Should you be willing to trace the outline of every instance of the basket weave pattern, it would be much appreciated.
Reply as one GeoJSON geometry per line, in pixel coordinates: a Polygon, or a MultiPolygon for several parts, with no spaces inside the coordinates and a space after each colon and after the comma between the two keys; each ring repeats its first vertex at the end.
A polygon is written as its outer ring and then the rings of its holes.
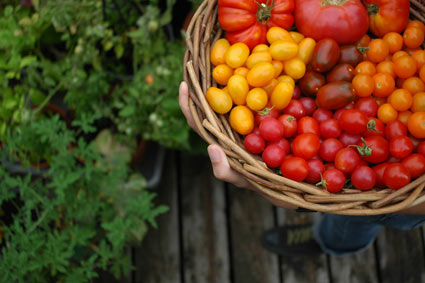
{"type": "MultiPolygon", "coordinates": [[[[197,132],[208,144],[218,144],[222,146],[228,158],[231,168],[243,175],[258,191],[272,199],[284,201],[303,208],[329,213],[349,215],[375,215],[395,212],[425,202],[425,174],[404,187],[395,191],[390,189],[372,190],[364,192],[356,189],[344,188],[340,193],[332,194],[321,188],[302,182],[298,182],[282,177],[271,170],[256,156],[252,155],[245,150],[240,137],[230,126],[227,115],[218,114],[213,111],[205,98],[205,94],[210,86],[218,86],[212,78],[212,68],[210,60],[210,52],[212,44],[223,36],[223,31],[217,26],[217,0],[205,0],[199,7],[193,16],[186,32],[186,42],[187,48],[184,58],[184,81],[189,85],[189,107],[195,122],[197,132]]],[[[425,22],[425,1],[411,0],[411,18],[425,22]]]]}

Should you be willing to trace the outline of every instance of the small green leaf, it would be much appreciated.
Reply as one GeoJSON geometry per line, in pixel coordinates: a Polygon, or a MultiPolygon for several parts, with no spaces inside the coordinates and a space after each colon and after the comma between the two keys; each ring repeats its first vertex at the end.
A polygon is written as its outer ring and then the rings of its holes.
{"type": "Polygon", "coordinates": [[[37,61],[37,57],[35,56],[27,56],[23,58],[20,63],[20,68],[26,67],[27,66],[37,61]]]}
{"type": "Polygon", "coordinates": [[[128,105],[126,106],[122,109],[121,110],[119,113],[120,116],[123,117],[128,117],[134,114],[135,112],[135,106],[133,105],[128,105]]]}
{"type": "Polygon", "coordinates": [[[116,45],[114,49],[116,57],[118,58],[116,59],[120,59],[123,56],[124,52],[124,46],[121,44],[117,44],[119,45],[116,45]]]}

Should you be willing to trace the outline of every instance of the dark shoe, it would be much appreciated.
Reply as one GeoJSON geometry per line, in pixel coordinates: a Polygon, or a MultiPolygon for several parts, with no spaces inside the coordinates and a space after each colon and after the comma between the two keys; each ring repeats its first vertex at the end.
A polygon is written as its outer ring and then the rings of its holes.
{"type": "Polygon", "coordinates": [[[271,252],[286,256],[313,256],[322,254],[323,252],[313,237],[311,225],[290,225],[286,226],[283,226],[270,229],[265,232],[262,237],[262,244],[264,248],[271,252]]]}

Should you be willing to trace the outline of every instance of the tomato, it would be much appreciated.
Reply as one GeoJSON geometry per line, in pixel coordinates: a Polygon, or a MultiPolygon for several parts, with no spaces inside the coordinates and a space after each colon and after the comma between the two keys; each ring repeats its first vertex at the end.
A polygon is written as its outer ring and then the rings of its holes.
{"type": "Polygon", "coordinates": [[[377,115],[380,120],[385,123],[388,123],[397,119],[397,115],[398,115],[397,111],[395,110],[391,104],[387,103],[380,105],[378,109],[377,115]]]}
{"type": "Polygon", "coordinates": [[[413,100],[411,110],[414,112],[424,112],[425,110],[425,92],[418,92],[420,93],[416,93],[413,97],[413,100]]]}
{"type": "Polygon", "coordinates": [[[319,151],[320,158],[324,160],[329,162],[333,162],[335,159],[336,155],[343,147],[342,143],[338,140],[334,138],[328,138],[321,143],[319,151]]]}
{"type": "Polygon", "coordinates": [[[301,40],[301,41],[298,46],[299,46],[298,55],[297,53],[298,58],[302,60],[305,64],[309,64],[311,62],[313,54],[314,49],[316,45],[316,41],[313,39],[308,37],[301,40]]]}
{"type": "Polygon", "coordinates": [[[416,73],[417,69],[417,65],[416,61],[410,56],[406,55],[398,58],[393,61],[394,63],[394,68],[396,75],[400,78],[408,78],[412,76],[416,73]]]}
{"type": "Polygon", "coordinates": [[[355,75],[352,81],[353,86],[355,90],[357,96],[362,97],[368,97],[373,93],[375,86],[375,82],[373,78],[369,75],[365,74],[359,74],[355,75]]]}
{"type": "Polygon", "coordinates": [[[268,100],[268,97],[266,91],[261,88],[252,88],[248,93],[246,99],[246,103],[248,107],[252,110],[257,111],[264,109],[267,104],[268,100]]]}
{"type": "Polygon", "coordinates": [[[378,38],[377,39],[373,39],[369,44],[369,48],[366,52],[368,60],[369,60],[374,63],[378,63],[385,60],[385,59],[389,54],[390,51],[388,43],[382,39],[378,38]]]}
{"type": "Polygon", "coordinates": [[[376,177],[376,181],[375,186],[381,188],[385,188],[386,186],[384,182],[384,174],[385,170],[389,164],[390,163],[381,163],[372,168],[374,170],[376,177]]]}
{"type": "Polygon", "coordinates": [[[386,136],[387,140],[390,140],[398,136],[406,136],[407,134],[407,128],[404,124],[397,120],[396,120],[387,124],[387,125],[385,129],[385,138],[386,136]]]}
{"type": "Polygon", "coordinates": [[[387,140],[381,136],[370,136],[363,139],[358,143],[356,147],[362,159],[370,163],[380,163],[388,159],[389,151],[389,145],[387,140]]]}
{"type": "Polygon", "coordinates": [[[299,83],[299,87],[300,87],[302,93],[307,96],[315,96],[318,91],[326,82],[325,77],[321,74],[317,72],[311,71],[307,72],[306,72],[304,76],[300,79],[299,83]]]}
{"type": "Polygon", "coordinates": [[[367,116],[361,111],[357,109],[348,109],[342,113],[340,121],[340,125],[343,130],[349,133],[358,134],[359,134],[363,133],[366,129],[368,121],[369,121],[367,116]]]}
{"type": "Polygon", "coordinates": [[[392,156],[396,157],[397,158],[402,159],[408,156],[413,150],[413,145],[412,141],[409,137],[405,136],[397,136],[390,140],[389,146],[389,150],[392,156]]]}
{"type": "Polygon", "coordinates": [[[290,153],[291,149],[290,148],[290,144],[287,139],[283,138],[278,141],[276,142],[271,142],[267,143],[270,145],[271,144],[275,144],[282,148],[283,149],[284,149],[286,155],[285,158],[287,158],[289,153],[290,153]]]}
{"type": "Polygon", "coordinates": [[[269,107],[267,108],[266,108],[261,111],[257,111],[255,115],[255,122],[258,126],[261,122],[261,121],[265,119],[270,117],[274,118],[278,118],[279,117],[279,113],[277,109],[273,107],[269,107]]]}
{"type": "Polygon", "coordinates": [[[387,101],[395,110],[400,111],[404,111],[409,110],[413,102],[413,99],[411,93],[406,89],[396,89],[396,90],[392,92],[387,101]]]}
{"type": "Polygon", "coordinates": [[[292,31],[289,32],[289,33],[293,40],[298,44],[306,37],[304,35],[298,32],[292,31]]]}
{"type": "Polygon", "coordinates": [[[248,134],[253,130],[254,126],[254,118],[253,114],[249,108],[245,106],[241,105],[234,107],[230,112],[229,119],[231,127],[237,132],[242,135],[246,135],[248,134]]]}
{"type": "Polygon", "coordinates": [[[424,31],[419,28],[413,27],[407,27],[403,34],[404,45],[408,47],[409,48],[414,49],[420,47],[423,42],[425,38],[425,36],[424,31]]]}
{"type": "Polygon", "coordinates": [[[215,112],[220,114],[224,114],[230,111],[233,105],[231,96],[230,95],[221,89],[215,87],[211,87],[207,90],[206,97],[206,98],[208,102],[211,107],[215,112]]]}
{"type": "Polygon", "coordinates": [[[367,166],[361,166],[357,168],[356,168],[351,175],[351,180],[354,187],[362,191],[369,190],[375,185],[376,181],[376,175],[375,171],[371,168],[367,166]]]}
{"type": "Polygon", "coordinates": [[[275,40],[270,46],[270,53],[273,59],[275,60],[279,60],[284,61],[294,58],[298,53],[298,46],[296,42],[291,41],[279,40],[275,40]]]}
{"type": "Polygon", "coordinates": [[[296,136],[292,144],[292,151],[295,156],[301,157],[307,160],[312,158],[314,156],[319,152],[320,145],[320,141],[318,135],[311,133],[303,133],[303,134],[296,136]]]}
{"type": "Polygon", "coordinates": [[[390,163],[386,168],[384,174],[384,182],[387,187],[396,190],[401,188],[409,183],[411,178],[409,171],[400,163],[390,163]]]}
{"type": "Polygon", "coordinates": [[[274,78],[267,84],[267,85],[262,87],[266,92],[269,98],[270,96],[271,98],[271,95],[273,91],[278,84],[278,80],[274,78]]]}
{"type": "Polygon", "coordinates": [[[287,82],[294,87],[296,86],[295,84],[295,80],[291,77],[287,75],[282,75],[277,78],[278,83],[279,82],[287,82]]]}
{"type": "Polygon", "coordinates": [[[243,43],[236,43],[232,45],[231,45],[225,54],[225,63],[230,67],[234,69],[240,67],[244,65],[249,55],[249,49],[247,45],[243,43]]]}
{"type": "Polygon", "coordinates": [[[364,137],[375,136],[375,135],[380,136],[384,136],[385,131],[385,127],[384,123],[380,120],[374,117],[369,117],[369,120],[367,124],[367,128],[365,132],[363,134],[364,137]]]}
{"type": "Polygon", "coordinates": [[[353,148],[348,147],[346,148],[340,149],[337,153],[335,157],[335,167],[345,173],[348,173],[353,171],[357,166],[360,160],[360,158],[358,154],[353,148]]]}
{"type": "Polygon", "coordinates": [[[414,60],[416,61],[418,69],[420,69],[425,63],[425,50],[417,50],[411,55],[414,60]]]}
{"type": "Polygon", "coordinates": [[[280,168],[282,175],[283,176],[290,179],[300,182],[302,181],[308,176],[309,172],[309,168],[308,164],[303,158],[297,157],[291,157],[284,160],[280,168]]]}
{"type": "Polygon", "coordinates": [[[285,29],[278,27],[272,27],[268,29],[266,36],[267,40],[269,44],[273,44],[275,42],[280,40],[282,41],[295,42],[288,31],[285,29]]]}
{"type": "Polygon", "coordinates": [[[341,116],[346,109],[344,108],[340,109],[339,109],[336,111],[335,112],[333,116],[333,118],[339,121],[341,117],[341,116]]]}
{"type": "Polygon", "coordinates": [[[272,57],[270,53],[271,52],[265,51],[261,52],[256,52],[249,55],[246,61],[245,65],[250,69],[255,65],[261,62],[266,62],[271,63],[272,61],[272,57]]]}
{"type": "Polygon", "coordinates": [[[403,123],[403,124],[407,126],[408,122],[408,120],[410,116],[413,113],[409,111],[401,111],[403,112],[399,112],[398,115],[397,120],[398,120],[403,123]]]}
{"type": "Polygon", "coordinates": [[[298,127],[297,131],[298,135],[300,135],[304,133],[312,133],[318,135],[319,133],[319,124],[316,120],[311,117],[307,116],[305,116],[298,120],[298,127]]]}
{"type": "Polygon", "coordinates": [[[425,156],[419,153],[415,153],[407,157],[401,162],[404,167],[408,170],[411,176],[411,178],[416,178],[424,174],[425,172],[425,156]]]}
{"type": "Polygon", "coordinates": [[[274,89],[271,95],[270,100],[271,104],[277,109],[279,110],[283,109],[288,106],[292,98],[294,87],[288,83],[286,82],[281,82],[277,84],[277,85],[274,89]]]}
{"type": "Polygon", "coordinates": [[[424,92],[425,90],[425,85],[423,81],[420,78],[416,77],[410,77],[405,80],[402,85],[402,88],[407,90],[413,95],[414,95],[419,92],[424,92]]]}
{"type": "Polygon", "coordinates": [[[396,77],[395,71],[394,68],[394,63],[391,61],[381,61],[376,67],[376,71],[379,73],[386,73],[390,75],[394,78],[396,77]]]}
{"type": "Polygon", "coordinates": [[[320,160],[314,159],[310,159],[312,160],[308,160],[307,163],[309,167],[309,173],[305,180],[306,182],[311,183],[313,184],[318,182],[321,180],[321,176],[325,169],[323,162],[320,160]]]}
{"type": "Polygon", "coordinates": [[[275,74],[275,70],[272,64],[268,62],[260,62],[253,66],[249,71],[247,75],[246,79],[249,85],[253,87],[261,87],[265,86],[273,79],[275,74]]]}
{"type": "Polygon", "coordinates": [[[320,123],[319,128],[320,136],[324,138],[337,138],[341,135],[342,131],[339,121],[331,118],[320,123]]]}
{"type": "Polygon", "coordinates": [[[366,6],[369,13],[370,24],[369,29],[373,34],[379,37],[383,36],[389,32],[394,32],[401,33],[407,26],[410,13],[410,2],[407,0],[392,1],[378,0],[365,0],[364,3],[366,6]]]}
{"type": "Polygon", "coordinates": [[[279,77],[282,72],[283,68],[283,63],[279,61],[275,60],[272,60],[271,64],[272,64],[275,70],[275,75],[274,73],[275,78],[279,77]]]}
{"type": "Polygon", "coordinates": [[[256,1],[248,0],[241,1],[237,0],[218,0],[218,21],[222,29],[226,31],[226,37],[230,43],[243,42],[248,45],[250,49],[261,43],[266,43],[266,34],[268,29],[274,26],[278,26],[288,30],[293,24],[293,20],[292,12],[294,9],[294,2],[291,0],[274,0],[270,6],[269,1],[263,0],[256,1]]]}
{"type": "Polygon", "coordinates": [[[259,154],[264,151],[265,145],[265,141],[261,136],[261,135],[253,133],[249,133],[245,138],[243,142],[244,146],[248,152],[252,153],[253,154],[259,154]]]}
{"type": "MultiPolygon", "coordinates": [[[[269,50],[269,46],[266,44],[258,44],[260,45],[256,45],[252,50],[251,53],[262,52],[268,52],[269,50]]],[[[271,30],[270,28],[268,32],[272,31],[271,30]]]]}
{"type": "Polygon", "coordinates": [[[215,67],[212,72],[213,79],[219,84],[222,85],[226,85],[229,79],[233,74],[233,69],[228,66],[225,64],[220,64],[215,67]]]}
{"type": "Polygon", "coordinates": [[[304,76],[306,69],[305,63],[300,59],[298,58],[294,58],[284,62],[284,72],[291,77],[296,80],[301,78],[304,76]]]}
{"type": "Polygon", "coordinates": [[[333,113],[331,111],[323,109],[324,108],[317,108],[319,109],[315,110],[312,116],[317,122],[321,123],[327,120],[332,118],[333,117],[333,113]]]}
{"type": "Polygon", "coordinates": [[[225,64],[225,55],[227,51],[230,47],[230,43],[225,39],[218,39],[213,45],[211,50],[210,57],[211,63],[215,66],[219,65],[220,64],[225,64]]]}
{"type": "Polygon", "coordinates": [[[316,97],[318,106],[328,110],[333,110],[341,108],[345,106],[351,102],[355,97],[355,91],[351,83],[343,81],[339,81],[333,82],[327,84],[320,88],[318,92],[316,97]]]}
{"type": "Polygon", "coordinates": [[[411,134],[415,137],[421,139],[425,138],[425,112],[415,112],[409,117],[408,124],[408,129],[411,134]]]}
{"type": "Polygon", "coordinates": [[[367,33],[363,35],[360,39],[360,40],[357,41],[355,45],[358,46],[363,47],[367,47],[369,44],[371,40],[370,36],[367,33]]]}
{"type": "Polygon", "coordinates": [[[354,75],[354,69],[351,65],[344,63],[343,64],[339,64],[333,67],[331,71],[328,73],[326,78],[327,82],[342,81],[352,82],[354,75]]]}
{"type": "Polygon", "coordinates": [[[274,142],[280,140],[283,136],[284,132],[284,128],[283,125],[278,119],[274,118],[267,118],[260,122],[259,128],[261,136],[267,141],[274,142]]]}
{"type": "Polygon", "coordinates": [[[340,44],[352,44],[359,40],[368,30],[368,18],[366,10],[360,1],[329,1],[307,0],[297,0],[294,14],[296,25],[299,31],[306,36],[319,40],[327,38],[332,38],[340,44]]]}
{"type": "Polygon", "coordinates": [[[299,100],[303,106],[304,107],[306,116],[311,116],[313,113],[317,108],[317,106],[315,100],[309,97],[303,97],[299,99],[299,100]]]}
{"type": "Polygon", "coordinates": [[[372,117],[376,115],[378,109],[378,105],[375,99],[374,99],[370,97],[363,97],[365,98],[361,98],[356,102],[354,107],[359,110],[365,114],[369,117],[372,117]]]}
{"type": "Polygon", "coordinates": [[[238,67],[240,68],[236,68],[233,73],[235,75],[240,75],[246,78],[249,71],[249,69],[245,67],[238,67]]]}
{"type": "Polygon", "coordinates": [[[376,68],[374,64],[372,62],[368,61],[364,61],[360,63],[355,67],[355,74],[364,74],[372,76],[376,73],[376,68]]]}
{"type": "Polygon", "coordinates": [[[402,50],[403,44],[403,38],[400,34],[400,33],[393,32],[389,32],[384,35],[383,40],[388,44],[389,48],[389,52],[392,54],[400,50],[402,50]]]}
{"type": "Polygon", "coordinates": [[[296,132],[297,134],[297,129],[298,125],[297,121],[294,116],[287,114],[282,114],[278,119],[282,124],[284,128],[284,132],[283,137],[287,138],[290,137],[295,136],[296,132]]]}
{"type": "Polygon", "coordinates": [[[423,154],[425,157],[425,141],[421,142],[420,142],[416,148],[417,152],[423,154]]]}
{"type": "Polygon", "coordinates": [[[294,90],[292,98],[295,99],[299,99],[301,96],[301,91],[298,85],[297,84],[294,88],[294,90]]]}
{"type": "Polygon", "coordinates": [[[328,169],[323,173],[321,182],[315,185],[321,185],[328,191],[332,193],[336,193],[342,190],[344,186],[346,179],[345,175],[340,170],[336,169],[328,169]]]}
{"type": "Polygon", "coordinates": [[[354,45],[346,45],[340,47],[340,56],[338,62],[340,64],[348,64],[352,66],[353,67],[357,66],[359,63],[363,61],[363,55],[360,51],[358,46],[354,45]]]}
{"type": "Polygon", "coordinates": [[[284,160],[286,154],[284,150],[279,146],[275,144],[271,144],[266,146],[262,154],[262,158],[268,167],[272,168],[276,168],[280,166],[284,160]]]}
{"type": "Polygon", "coordinates": [[[374,84],[375,82],[373,94],[376,97],[385,97],[391,94],[395,87],[395,81],[393,77],[389,74],[385,73],[377,73],[373,76],[374,84]]]}
{"type": "Polygon", "coordinates": [[[297,119],[299,119],[305,116],[305,110],[302,104],[299,100],[293,99],[289,102],[288,106],[283,109],[284,114],[288,114],[293,116],[297,119]]]}
{"type": "Polygon", "coordinates": [[[246,98],[249,91],[249,86],[247,80],[243,76],[237,75],[233,75],[228,81],[227,87],[230,95],[235,105],[245,105],[246,103],[246,98]]]}
{"type": "Polygon", "coordinates": [[[326,72],[330,70],[338,62],[340,54],[340,49],[337,42],[330,38],[325,38],[318,41],[315,47],[311,63],[314,70],[318,72],[326,72]]]}

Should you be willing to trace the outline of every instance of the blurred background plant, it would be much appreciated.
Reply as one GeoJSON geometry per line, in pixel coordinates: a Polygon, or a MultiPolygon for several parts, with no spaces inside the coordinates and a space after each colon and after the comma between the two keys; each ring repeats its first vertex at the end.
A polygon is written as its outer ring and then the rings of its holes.
{"type": "Polygon", "coordinates": [[[142,140],[154,141],[168,148],[199,152],[202,142],[189,128],[178,106],[178,87],[181,80],[184,46],[180,31],[184,18],[175,24],[175,0],[7,0],[0,3],[0,180],[0,209],[1,282],[86,282],[97,276],[100,270],[110,270],[118,277],[131,268],[131,261],[124,251],[127,245],[140,243],[149,226],[155,226],[155,217],[167,210],[164,206],[154,204],[155,194],[147,190],[144,176],[131,164],[136,150],[142,140]]]}

